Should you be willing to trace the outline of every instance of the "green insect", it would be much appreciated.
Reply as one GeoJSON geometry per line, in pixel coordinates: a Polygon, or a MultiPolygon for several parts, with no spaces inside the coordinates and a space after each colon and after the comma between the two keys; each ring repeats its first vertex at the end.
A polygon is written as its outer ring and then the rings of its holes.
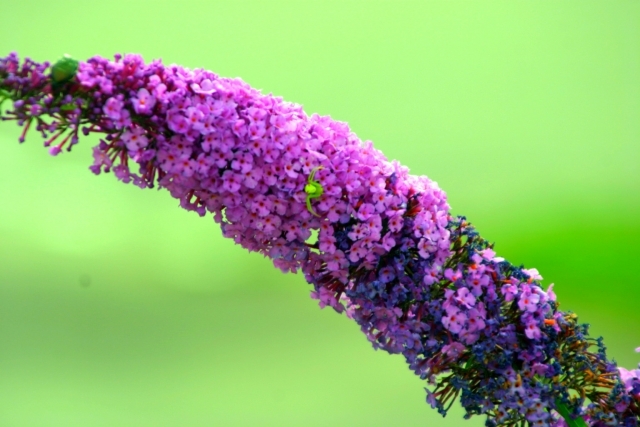
{"type": "Polygon", "coordinates": [[[78,68],[78,61],[72,58],[69,55],[65,55],[60,59],[53,65],[51,69],[51,73],[52,85],[56,88],[61,86],[65,83],[68,82],[74,78],[77,72],[78,68]]]}
{"type": "Polygon", "coordinates": [[[319,166],[312,170],[309,176],[308,181],[304,188],[305,193],[307,194],[306,199],[306,205],[310,213],[311,213],[315,216],[320,217],[313,209],[311,205],[311,200],[318,198],[322,196],[324,190],[322,186],[319,181],[314,180],[315,175],[318,170],[323,168],[319,166]]]}

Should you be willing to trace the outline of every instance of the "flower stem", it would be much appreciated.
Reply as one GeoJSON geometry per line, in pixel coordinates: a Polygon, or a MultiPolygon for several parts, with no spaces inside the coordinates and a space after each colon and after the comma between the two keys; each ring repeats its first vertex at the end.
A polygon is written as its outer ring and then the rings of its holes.
{"type": "Polygon", "coordinates": [[[587,423],[586,423],[582,417],[572,418],[571,412],[567,406],[559,400],[556,400],[556,410],[564,419],[569,427],[588,427],[587,423]]]}

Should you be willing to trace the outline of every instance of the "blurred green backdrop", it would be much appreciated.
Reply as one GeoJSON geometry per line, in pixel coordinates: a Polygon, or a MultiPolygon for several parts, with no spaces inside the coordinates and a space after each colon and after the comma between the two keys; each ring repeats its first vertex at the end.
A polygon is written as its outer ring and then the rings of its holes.
{"type": "MultiPolygon", "coordinates": [[[[455,213],[465,214],[509,261],[539,268],[547,283],[554,282],[563,308],[576,311],[597,335],[604,334],[612,355],[622,364],[633,368],[640,359],[632,350],[640,344],[640,261],[640,3],[636,1],[415,1],[303,1],[289,2],[113,0],[107,2],[0,0],[0,56],[14,50],[38,60],[55,60],[65,52],[79,59],[128,51],[192,67],[205,67],[225,76],[240,76],[251,85],[303,104],[307,112],[319,112],[350,123],[355,132],[418,174],[427,174],[447,191],[455,213]]],[[[88,170],[92,140],[84,140],[73,152],[50,158],[34,133],[23,146],[16,143],[20,130],[14,123],[0,123],[0,426],[130,427],[215,426],[482,426],[482,419],[463,422],[457,409],[444,420],[424,403],[423,383],[408,370],[401,357],[373,351],[354,323],[332,311],[319,311],[302,276],[283,275],[266,260],[223,239],[213,220],[182,211],[168,194],[119,184],[112,175],[93,176],[88,170]]]]}

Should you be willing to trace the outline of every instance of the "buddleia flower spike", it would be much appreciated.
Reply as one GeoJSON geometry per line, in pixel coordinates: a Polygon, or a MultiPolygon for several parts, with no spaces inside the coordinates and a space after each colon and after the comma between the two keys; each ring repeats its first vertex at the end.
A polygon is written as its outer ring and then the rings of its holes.
{"type": "Polygon", "coordinates": [[[452,215],[445,192],[426,176],[414,176],[397,161],[390,161],[368,141],[361,141],[345,124],[324,116],[306,114],[301,106],[258,91],[241,80],[221,77],[204,69],[190,70],[177,65],[165,66],[159,61],[145,63],[139,55],[116,56],[115,62],[98,56],[76,64],[67,57],[52,66],[18,58],[16,53],[0,59],[0,99],[13,101],[9,111],[0,111],[2,120],[14,120],[24,129],[19,140],[23,141],[32,122],[53,155],[73,146],[81,135],[96,134],[102,139],[93,150],[92,173],[112,172],[120,180],[144,188],[165,187],[181,206],[202,216],[211,214],[225,236],[246,249],[262,253],[284,272],[302,271],[321,307],[329,306],[356,322],[374,348],[402,356],[411,370],[426,383],[426,401],[444,416],[457,399],[469,416],[483,415],[486,427],[540,427],[613,426],[638,427],[640,412],[640,370],[619,369],[607,356],[603,341],[589,336],[587,325],[578,323],[576,314],[560,311],[552,285],[543,290],[538,270],[514,265],[500,257],[465,217],[452,215]],[[312,202],[322,196],[322,219],[312,202]],[[317,243],[306,243],[315,230],[317,243]],[[322,168],[322,184],[315,177],[322,168]]]}

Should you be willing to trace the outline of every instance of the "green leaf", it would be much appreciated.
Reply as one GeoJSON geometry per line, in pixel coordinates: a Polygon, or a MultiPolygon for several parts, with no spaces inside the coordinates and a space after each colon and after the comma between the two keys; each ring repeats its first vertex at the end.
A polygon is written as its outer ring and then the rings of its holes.
{"type": "Polygon", "coordinates": [[[567,406],[559,400],[555,401],[556,406],[556,410],[564,419],[569,427],[588,427],[587,423],[580,417],[574,419],[571,415],[571,412],[567,406]]]}

